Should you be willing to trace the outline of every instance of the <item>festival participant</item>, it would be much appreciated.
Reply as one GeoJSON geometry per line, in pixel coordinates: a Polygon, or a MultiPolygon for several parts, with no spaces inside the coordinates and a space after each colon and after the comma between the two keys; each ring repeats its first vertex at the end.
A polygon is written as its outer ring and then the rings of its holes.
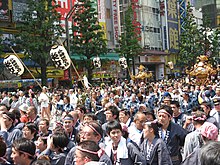
{"type": "Polygon", "coordinates": [[[41,119],[38,126],[39,134],[40,135],[45,135],[49,136],[52,132],[53,131],[49,130],[49,124],[50,124],[48,120],[46,119],[41,119]]]}
{"type": "Polygon", "coordinates": [[[206,121],[212,123],[218,127],[219,128],[218,122],[217,122],[215,117],[211,116],[210,117],[211,108],[212,110],[211,102],[207,102],[206,101],[202,102],[200,106],[206,115],[207,118],[206,121]]]}
{"type": "Polygon", "coordinates": [[[180,111],[180,106],[178,101],[171,101],[171,103],[170,107],[172,108],[173,112],[173,119],[172,121],[177,124],[181,126],[182,128],[184,124],[187,116],[183,113],[180,111]]]}
{"type": "MultiPolygon", "coordinates": [[[[201,136],[203,143],[203,144],[207,144],[210,141],[217,141],[218,135],[218,129],[214,124],[207,122],[205,122],[202,126],[200,132],[201,132],[201,136]]],[[[196,165],[201,165],[201,149],[200,147],[198,148],[187,157],[186,158],[181,164],[182,165],[187,165],[191,164],[196,165]]]]}
{"type": "Polygon", "coordinates": [[[28,106],[27,104],[23,104],[19,106],[20,116],[21,114],[20,120],[23,124],[24,123],[28,122],[27,112],[28,106]]]}
{"type": "Polygon", "coordinates": [[[105,112],[106,120],[106,124],[105,122],[102,126],[102,128],[104,132],[104,136],[108,135],[106,134],[106,130],[107,122],[115,120],[118,120],[119,115],[119,111],[118,111],[117,107],[113,106],[109,106],[106,110],[105,112]]]}
{"type": "Polygon", "coordinates": [[[34,142],[36,139],[37,141],[37,136],[38,130],[37,126],[33,123],[32,122],[28,122],[27,124],[26,122],[22,131],[24,139],[25,138],[31,140],[34,142]]]}
{"type": "Polygon", "coordinates": [[[56,132],[54,133],[49,137],[48,144],[47,144],[49,148],[49,149],[54,153],[50,155],[51,164],[54,165],[63,165],[65,163],[65,159],[67,155],[66,151],[65,153],[65,148],[66,148],[69,142],[69,139],[66,133],[64,132],[56,132]]]}
{"type": "Polygon", "coordinates": [[[49,100],[47,92],[47,87],[45,86],[43,86],[42,91],[40,94],[40,97],[39,95],[38,99],[40,103],[41,113],[41,118],[45,118],[45,115],[49,121],[50,117],[50,113],[49,104],[49,100]]]}
{"type": "Polygon", "coordinates": [[[9,101],[8,92],[7,91],[3,91],[1,95],[2,97],[1,104],[3,104],[7,106],[9,109],[10,106],[9,101]]]}
{"type": "Polygon", "coordinates": [[[36,126],[38,126],[40,121],[40,117],[38,115],[36,107],[32,106],[31,106],[27,108],[27,115],[29,122],[32,122],[36,124],[36,126]]]}
{"type": "Polygon", "coordinates": [[[75,165],[84,165],[88,163],[89,162],[93,164],[95,164],[95,162],[98,162],[102,153],[100,153],[100,149],[98,145],[93,141],[82,141],[84,142],[80,142],[78,146],[76,147],[75,160],[75,165]]]}
{"type": "Polygon", "coordinates": [[[15,94],[13,95],[12,96],[12,100],[10,109],[13,109],[18,110],[20,105],[21,105],[18,100],[19,97],[15,94]]]}
{"type": "Polygon", "coordinates": [[[76,139],[78,132],[78,131],[75,127],[76,122],[74,121],[77,119],[75,119],[69,114],[65,116],[63,120],[63,127],[67,134],[70,140],[74,143],[76,143],[76,139]]]}
{"type": "Polygon", "coordinates": [[[192,117],[192,122],[194,126],[195,129],[196,130],[188,134],[187,135],[185,139],[185,141],[183,151],[183,160],[189,155],[197,148],[202,146],[202,142],[200,134],[200,129],[202,125],[203,125],[206,120],[206,117],[205,113],[200,111],[196,111],[192,117]]]}
{"type": "Polygon", "coordinates": [[[123,130],[122,129],[121,125],[118,121],[114,120],[107,123],[107,133],[110,139],[105,141],[106,146],[105,149],[106,154],[110,157],[111,160],[114,165],[124,164],[128,165],[141,164],[145,162],[144,159],[141,154],[138,146],[134,143],[129,143],[127,144],[126,140],[122,135],[123,130]]]}
{"type": "Polygon", "coordinates": [[[217,98],[213,99],[214,108],[210,111],[210,116],[211,116],[215,117],[218,124],[219,125],[218,128],[220,128],[220,98],[217,98]]]}
{"type": "Polygon", "coordinates": [[[140,147],[141,151],[144,155],[145,161],[146,159],[146,164],[155,165],[172,165],[172,162],[170,157],[169,152],[166,145],[162,139],[158,138],[158,127],[156,121],[150,121],[152,122],[148,122],[144,123],[144,127],[143,132],[144,136],[144,140],[141,145],[140,147]]]}
{"type": "MultiPolygon", "coordinates": [[[[104,146],[103,141],[102,143],[103,131],[101,125],[97,122],[93,121],[88,123],[87,123],[82,127],[80,132],[79,133],[80,142],[86,141],[90,140],[95,142],[95,143],[99,144],[100,148],[103,148],[104,146]]],[[[76,150],[76,147],[73,147],[69,152],[66,158],[65,165],[74,165],[74,154],[76,150]]],[[[104,162],[108,165],[112,165],[110,158],[105,153],[100,157],[99,162],[104,162]]]]}
{"type": "Polygon", "coordinates": [[[69,112],[74,110],[73,106],[70,104],[70,97],[68,96],[64,96],[63,100],[64,104],[63,106],[63,110],[65,113],[66,114],[70,113],[69,112]]]}
{"type": "Polygon", "coordinates": [[[32,141],[25,138],[21,138],[14,141],[12,145],[12,152],[11,157],[14,163],[14,164],[19,165],[31,165],[35,160],[35,153],[36,147],[34,143],[32,141]]]}
{"type": "Polygon", "coordinates": [[[1,121],[2,119],[6,127],[8,133],[8,137],[7,140],[10,144],[14,143],[12,142],[17,139],[22,137],[22,133],[20,129],[14,127],[15,117],[14,113],[10,112],[6,112],[2,114],[2,116],[1,121]]]}
{"type": "Polygon", "coordinates": [[[126,124],[127,127],[131,127],[130,126],[133,121],[134,120],[130,117],[130,113],[127,109],[123,109],[119,111],[119,121],[122,123],[126,124]]]}
{"type": "Polygon", "coordinates": [[[185,139],[185,137],[187,133],[182,127],[177,124],[174,123],[170,120],[172,120],[173,112],[170,106],[164,105],[162,105],[158,111],[157,117],[158,121],[158,122],[161,126],[159,129],[159,137],[163,139],[166,144],[170,154],[171,158],[172,161],[174,165],[178,165],[181,163],[182,159],[181,153],[180,152],[180,148],[183,147],[185,139]]]}
{"type": "Polygon", "coordinates": [[[86,113],[85,115],[84,113],[83,119],[83,123],[90,123],[92,121],[97,121],[97,116],[93,113],[86,113]]]}
{"type": "Polygon", "coordinates": [[[134,117],[134,120],[130,127],[128,127],[129,139],[136,143],[138,145],[142,144],[141,143],[141,139],[143,132],[143,123],[147,122],[146,121],[146,115],[142,112],[137,112],[134,117]]]}
{"type": "Polygon", "coordinates": [[[29,92],[28,95],[28,96],[25,101],[25,103],[29,106],[34,106],[37,110],[38,108],[38,103],[34,93],[33,92],[29,92]]]}
{"type": "Polygon", "coordinates": [[[36,156],[39,156],[42,152],[46,150],[47,146],[47,142],[48,136],[44,135],[41,135],[41,137],[40,135],[35,143],[36,145],[36,156]]]}
{"type": "Polygon", "coordinates": [[[220,163],[220,143],[218,142],[212,141],[204,145],[201,149],[201,165],[219,165],[220,163]]]}

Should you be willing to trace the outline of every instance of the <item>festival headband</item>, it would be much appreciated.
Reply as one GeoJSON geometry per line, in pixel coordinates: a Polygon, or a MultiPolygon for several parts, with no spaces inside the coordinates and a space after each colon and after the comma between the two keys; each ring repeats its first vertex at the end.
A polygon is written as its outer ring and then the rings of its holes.
{"type": "Polygon", "coordinates": [[[197,115],[193,115],[193,120],[195,121],[199,120],[197,121],[205,121],[207,117],[205,116],[207,115],[203,115],[200,117],[195,116],[197,115]]]}
{"type": "Polygon", "coordinates": [[[85,126],[88,126],[90,128],[96,133],[102,137],[102,136],[92,125],[89,124],[85,126]]]}
{"type": "Polygon", "coordinates": [[[164,113],[171,117],[172,117],[171,114],[169,114],[166,110],[162,109],[158,111],[158,115],[160,113],[164,113]]]}
{"type": "Polygon", "coordinates": [[[85,149],[82,148],[78,146],[75,148],[78,149],[80,151],[92,154],[97,155],[98,155],[99,158],[105,153],[104,150],[100,149],[96,152],[85,149]]]}
{"type": "Polygon", "coordinates": [[[30,153],[23,151],[20,150],[16,148],[14,149],[19,152],[27,155],[33,158],[35,157],[35,155],[31,155],[30,153]]]}
{"type": "Polygon", "coordinates": [[[2,115],[5,116],[9,119],[13,121],[14,121],[12,118],[5,113],[2,115]]]}
{"type": "Polygon", "coordinates": [[[67,116],[63,118],[64,122],[66,120],[74,120],[74,118],[72,117],[67,116]]]}

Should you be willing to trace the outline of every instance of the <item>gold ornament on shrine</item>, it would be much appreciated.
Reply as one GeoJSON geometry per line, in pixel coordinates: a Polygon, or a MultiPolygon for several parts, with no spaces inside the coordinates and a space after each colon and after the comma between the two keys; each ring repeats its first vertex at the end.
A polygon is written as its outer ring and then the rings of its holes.
{"type": "Polygon", "coordinates": [[[193,67],[192,66],[190,70],[186,69],[186,74],[187,74],[191,77],[195,77],[196,79],[196,84],[201,85],[203,85],[209,83],[211,76],[212,76],[216,75],[218,70],[213,68],[211,64],[210,64],[207,56],[205,55],[199,55],[201,56],[197,57],[198,61],[193,67]]]}
{"type": "Polygon", "coordinates": [[[138,69],[139,71],[134,77],[133,75],[133,79],[139,79],[143,80],[147,78],[152,78],[153,75],[151,71],[146,71],[144,66],[142,65],[140,65],[138,69]]]}

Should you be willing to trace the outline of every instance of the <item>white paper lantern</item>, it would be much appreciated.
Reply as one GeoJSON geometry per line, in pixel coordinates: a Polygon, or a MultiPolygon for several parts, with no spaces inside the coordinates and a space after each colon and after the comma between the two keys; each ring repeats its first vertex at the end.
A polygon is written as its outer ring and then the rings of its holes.
{"type": "Polygon", "coordinates": [[[121,57],[120,59],[119,57],[119,65],[123,68],[121,69],[125,69],[129,66],[127,66],[127,62],[125,57],[121,57]]]}
{"type": "Polygon", "coordinates": [[[71,60],[66,50],[63,46],[57,45],[55,45],[51,48],[50,53],[51,58],[55,65],[55,67],[60,69],[65,70],[69,68],[71,64],[71,60]]]}
{"type": "Polygon", "coordinates": [[[96,68],[100,68],[101,66],[101,61],[99,57],[95,57],[93,60],[93,63],[96,68]]]}
{"type": "Polygon", "coordinates": [[[4,59],[3,63],[7,69],[8,69],[10,73],[15,75],[17,76],[21,76],[24,72],[24,67],[21,62],[20,59],[19,59],[14,55],[10,55],[8,56],[4,59]]]}

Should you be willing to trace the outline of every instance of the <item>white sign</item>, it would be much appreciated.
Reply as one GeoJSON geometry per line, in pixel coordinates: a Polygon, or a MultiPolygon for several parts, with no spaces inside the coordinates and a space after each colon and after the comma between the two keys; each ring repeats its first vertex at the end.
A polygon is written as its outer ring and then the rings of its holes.
{"type": "Polygon", "coordinates": [[[114,44],[117,45],[118,43],[119,36],[120,34],[120,23],[119,19],[120,21],[119,10],[119,0],[112,0],[112,5],[113,21],[113,28],[114,40],[114,44]]]}

